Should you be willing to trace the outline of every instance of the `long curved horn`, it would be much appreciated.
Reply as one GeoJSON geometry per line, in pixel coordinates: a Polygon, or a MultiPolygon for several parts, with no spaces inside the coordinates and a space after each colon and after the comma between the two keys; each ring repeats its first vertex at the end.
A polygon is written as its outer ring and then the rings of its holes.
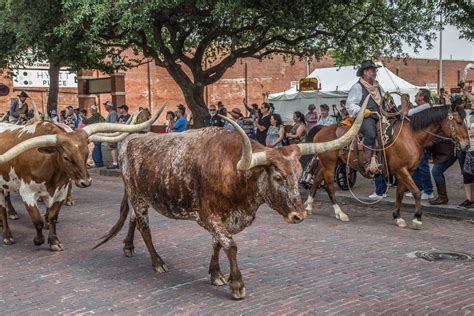
{"type": "Polygon", "coordinates": [[[370,94],[365,99],[361,108],[354,123],[348,132],[341,137],[335,140],[321,143],[306,143],[297,145],[301,150],[301,155],[312,155],[318,153],[326,152],[336,150],[342,148],[346,144],[350,142],[357,134],[362,124],[364,117],[364,112],[367,106],[369,100],[370,94]]]}
{"type": "Polygon", "coordinates": [[[32,106],[34,113],[33,122],[41,121],[41,115],[39,113],[35,102],[31,95],[26,91],[24,91],[25,93],[32,102],[32,106]]]}
{"type": "Polygon", "coordinates": [[[151,119],[143,123],[135,125],[128,125],[112,123],[98,123],[87,126],[82,129],[90,136],[97,133],[104,132],[137,132],[145,129],[152,125],[160,115],[163,111],[166,105],[166,102],[155,115],[153,115],[151,119]]]}
{"type": "MultiPolygon", "coordinates": [[[[92,136],[96,137],[94,136],[109,137],[115,137],[125,134],[122,132],[114,132],[112,133],[97,133],[92,136]]],[[[135,124],[138,118],[138,114],[137,116],[132,115],[128,120],[126,123],[127,125],[134,124],[135,124]]],[[[130,133],[126,133],[127,135],[130,133]]]]}
{"type": "Polygon", "coordinates": [[[46,135],[42,136],[38,136],[27,140],[22,142],[11,148],[6,152],[0,155],[0,165],[9,161],[13,159],[19,155],[31,149],[37,148],[41,147],[54,146],[58,144],[58,139],[57,135],[46,135]]]}
{"type": "Polygon", "coordinates": [[[241,158],[237,164],[237,170],[248,170],[259,165],[264,165],[268,164],[268,161],[265,152],[252,153],[252,148],[250,140],[244,130],[234,121],[224,116],[218,115],[223,119],[230,123],[235,129],[239,134],[242,144],[242,151],[241,158]]]}
{"type": "MultiPolygon", "coordinates": [[[[114,143],[119,142],[125,139],[130,133],[124,132],[126,133],[116,132],[114,133],[101,133],[95,134],[89,137],[89,141],[92,142],[103,142],[114,143]]],[[[135,116],[132,116],[127,122],[127,124],[135,124],[138,119],[139,114],[135,116]]]]}

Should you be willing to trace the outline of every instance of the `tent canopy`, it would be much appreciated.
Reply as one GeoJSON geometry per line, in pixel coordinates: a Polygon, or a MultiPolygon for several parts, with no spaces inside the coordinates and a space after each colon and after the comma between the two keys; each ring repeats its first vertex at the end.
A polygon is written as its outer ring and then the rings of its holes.
{"type": "MultiPolygon", "coordinates": [[[[339,101],[346,99],[350,89],[359,79],[356,75],[356,66],[347,66],[343,67],[335,67],[315,69],[307,78],[317,78],[321,86],[322,90],[310,91],[297,91],[295,87],[286,91],[269,95],[268,101],[274,104],[276,113],[280,114],[285,122],[292,121],[292,116],[295,111],[307,112],[307,108],[309,104],[315,104],[318,111],[321,104],[328,104],[330,107],[333,103],[339,105],[339,101]]],[[[419,88],[394,74],[380,63],[377,63],[382,67],[378,68],[377,79],[384,91],[389,92],[397,92],[409,94],[412,99],[419,88]]],[[[395,96],[395,103],[399,102],[395,96]]]]}

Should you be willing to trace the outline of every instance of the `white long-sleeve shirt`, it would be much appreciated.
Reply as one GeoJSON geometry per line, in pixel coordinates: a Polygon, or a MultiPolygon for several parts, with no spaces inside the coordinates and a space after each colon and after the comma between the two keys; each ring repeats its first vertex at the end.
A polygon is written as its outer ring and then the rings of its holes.
{"type": "MultiPolygon", "coordinates": [[[[360,105],[363,100],[362,101],[363,92],[361,84],[357,81],[351,88],[348,95],[346,103],[346,108],[348,112],[351,117],[356,117],[356,116],[360,109],[360,105]]],[[[380,87],[381,98],[382,97],[384,96],[384,91],[382,87],[380,87]]]]}
{"type": "Polygon", "coordinates": [[[418,113],[427,109],[431,108],[430,104],[428,103],[423,103],[425,104],[417,105],[417,106],[413,108],[408,111],[408,116],[410,116],[414,114],[418,113]]]}

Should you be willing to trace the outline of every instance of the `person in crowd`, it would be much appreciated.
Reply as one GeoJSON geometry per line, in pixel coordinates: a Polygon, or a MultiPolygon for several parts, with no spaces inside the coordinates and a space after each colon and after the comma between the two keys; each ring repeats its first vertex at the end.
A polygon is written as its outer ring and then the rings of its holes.
{"type": "Polygon", "coordinates": [[[23,91],[18,95],[18,98],[12,98],[10,102],[9,113],[9,122],[14,124],[18,124],[26,122],[28,118],[27,116],[28,114],[28,105],[26,102],[27,97],[28,99],[28,95],[23,91]]]}
{"type": "Polygon", "coordinates": [[[281,116],[278,114],[274,113],[270,115],[270,121],[271,125],[268,129],[266,140],[266,146],[272,148],[279,148],[283,146],[282,142],[285,136],[285,128],[282,121],[281,116]]]}
{"type": "MultiPolygon", "coordinates": [[[[231,119],[235,121],[242,129],[243,127],[243,116],[240,109],[238,108],[234,108],[227,114],[229,114],[231,119]]],[[[226,120],[224,127],[225,128],[231,130],[235,130],[234,126],[228,122],[226,120]]]]}
{"type": "Polygon", "coordinates": [[[74,112],[76,118],[75,127],[76,129],[79,128],[79,124],[81,121],[80,114],[80,110],[82,109],[78,108],[76,108],[75,107],[74,112]]]}
{"type": "Polygon", "coordinates": [[[175,132],[185,132],[183,131],[187,130],[187,122],[185,110],[184,108],[178,108],[177,113],[177,119],[175,123],[174,124],[172,131],[175,132]]]}
{"type": "Polygon", "coordinates": [[[293,121],[294,123],[291,128],[289,132],[286,134],[289,144],[297,144],[303,142],[305,138],[306,134],[306,127],[304,115],[299,111],[295,111],[293,115],[293,121]]]}
{"type": "MultiPolygon", "coordinates": [[[[470,210],[474,210],[474,177],[471,175],[463,173],[463,180],[466,197],[466,200],[462,202],[459,206],[470,210]]],[[[470,147],[469,154],[474,155],[474,111],[471,110],[469,116],[467,116],[467,120],[466,125],[468,126],[468,130],[470,137],[470,147]]],[[[474,95],[463,89],[463,92],[467,99],[467,100],[471,102],[471,106],[474,101],[474,95]]],[[[466,157],[466,153],[460,151],[460,158],[459,160],[460,164],[462,170],[463,168],[466,157]]]]}
{"type": "Polygon", "coordinates": [[[217,110],[218,115],[220,115],[226,117],[227,117],[227,112],[228,114],[227,108],[226,110],[225,106],[220,106],[222,107],[218,107],[218,112],[217,110]]]}
{"type": "Polygon", "coordinates": [[[129,108],[125,103],[117,108],[119,116],[118,117],[118,123],[125,124],[127,123],[131,116],[128,111],[129,111],[129,108]]]}
{"type": "Polygon", "coordinates": [[[65,116],[63,122],[64,124],[68,126],[72,129],[74,130],[76,128],[76,124],[77,118],[75,115],[74,110],[72,106],[67,106],[65,110],[65,116]]]}
{"type": "Polygon", "coordinates": [[[270,114],[274,113],[275,111],[274,104],[270,102],[271,103],[268,103],[270,107],[270,114]]]}
{"type": "MultiPolygon", "coordinates": [[[[418,187],[422,191],[421,200],[427,200],[433,198],[433,186],[431,180],[431,174],[430,170],[429,161],[431,156],[429,152],[425,151],[418,167],[413,173],[412,177],[418,187]]],[[[408,111],[408,117],[415,114],[431,108],[430,100],[432,95],[428,89],[420,89],[415,96],[415,104],[417,105],[408,111]]],[[[405,195],[412,198],[413,196],[411,192],[410,192],[405,195]]]]}
{"type": "Polygon", "coordinates": [[[50,115],[49,115],[51,119],[51,120],[53,123],[57,123],[59,122],[59,118],[57,114],[56,110],[51,110],[50,115]]]}
{"type": "Polygon", "coordinates": [[[261,115],[258,119],[257,124],[256,122],[257,131],[256,136],[257,140],[260,144],[265,145],[266,143],[266,138],[268,130],[271,124],[270,121],[270,112],[271,108],[269,104],[265,102],[261,105],[260,109],[261,115]]]}
{"type": "MultiPolygon", "coordinates": [[[[437,197],[429,200],[430,205],[439,205],[448,204],[449,200],[447,192],[446,181],[444,174],[444,172],[456,162],[460,157],[460,151],[455,151],[455,144],[450,140],[442,140],[438,138],[433,138],[433,145],[425,149],[430,152],[432,156],[434,164],[431,171],[437,190],[437,197]]],[[[452,104],[458,108],[462,106],[462,103],[460,99],[454,99],[452,104]]],[[[444,100],[445,104],[449,104],[451,100],[444,100]]]]}
{"type": "Polygon", "coordinates": [[[307,128],[308,131],[316,125],[318,121],[318,115],[316,111],[316,106],[313,104],[309,104],[308,107],[308,113],[305,115],[305,119],[307,128]]]}
{"type": "MultiPolygon", "coordinates": [[[[105,120],[108,123],[118,123],[118,113],[114,110],[112,101],[108,101],[103,104],[108,114],[105,120]]],[[[108,166],[107,165],[107,169],[119,169],[118,160],[118,150],[117,143],[108,143],[108,146],[110,150],[112,158],[112,164],[108,166]]]]}
{"type": "Polygon", "coordinates": [[[176,116],[174,112],[172,111],[168,111],[166,115],[166,120],[165,124],[166,128],[165,129],[165,133],[171,133],[174,127],[175,119],[176,116]]]}
{"type": "Polygon", "coordinates": [[[204,121],[205,127],[215,126],[222,127],[225,125],[224,120],[221,119],[217,114],[217,109],[215,105],[211,104],[208,108],[209,114],[205,119],[204,121]]]}
{"type": "MultiPolygon", "coordinates": [[[[90,107],[90,110],[91,116],[83,121],[85,125],[88,125],[103,122],[106,120],[97,111],[97,107],[95,104],[90,107]]],[[[101,148],[101,144],[99,141],[98,143],[94,143],[94,148],[92,154],[92,158],[94,162],[94,166],[98,168],[103,167],[103,161],[101,148]]]]}
{"type": "Polygon", "coordinates": [[[183,104],[179,104],[178,103],[177,108],[179,111],[181,108],[182,112],[183,114],[184,112],[184,116],[187,121],[188,117],[186,110],[186,108],[183,104]]]}
{"type": "Polygon", "coordinates": [[[248,111],[249,115],[249,118],[250,116],[255,123],[257,121],[259,116],[260,116],[258,105],[255,103],[251,104],[251,106],[248,106],[248,105],[245,98],[243,100],[244,108],[248,111]]]}
{"type": "Polygon", "coordinates": [[[316,125],[327,126],[331,125],[336,124],[336,120],[333,116],[329,115],[329,106],[326,104],[322,104],[320,107],[320,109],[321,113],[319,118],[317,121],[316,125]]]}
{"type": "Polygon", "coordinates": [[[79,117],[78,115],[79,120],[78,121],[77,128],[83,128],[85,127],[85,123],[84,122],[87,118],[87,110],[85,109],[80,109],[79,112],[79,117]]]}

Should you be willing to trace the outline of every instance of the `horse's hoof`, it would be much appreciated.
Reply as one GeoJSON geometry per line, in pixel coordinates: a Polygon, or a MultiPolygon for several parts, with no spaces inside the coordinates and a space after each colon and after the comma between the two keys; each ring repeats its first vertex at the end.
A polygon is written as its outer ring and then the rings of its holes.
{"type": "Polygon", "coordinates": [[[406,221],[402,218],[397,218],[396,220],[395,218],[395,223],[398,227],[402,228],[406,228],[407,226],[406,221]]]}
{"type": "Polygon", "coordinates": [[[422,221],[421,221],[417,219],[413,219],[412,222],[414,230],[415,229],[421,229],[422,225],[422,221]]]}
{"type": "Polygon", "coordinates": [[[74,204],[74,200],[67,200],[66,203],[67,206],[74,206],[75,202],[74,204]]]}
{"type": "Polygon", "coordinates": [[[135,254],[134,247],[130,247],[132,248],[123,248],[124,255],[127,257],[133,257],[135,254]]]}
{"type": "Polygon", "coordinates": [[[8,238],[4,238],[3,241],[5,245],[11,245],[15,243],[14,239],[11,237],[6,237],[8,238]]]}
{"type": "Polygon", "coordinates": [[[168,269],[166,265],[167,264],[164,264],[154,267],[154,270],[158,273],[164,273],[168,271],[168,269]]]}
{"type": "Polygon", "coordinates": [[[304,209],[307,211],[307,215],[311,215],[312,213],[312,207],[310,206],[308,206],[304,209]]]}
{"type": "Polygon", "coordinates": [[[341,214],[336,214],[336,218],[339,220],[340,220],[344,222],[349,222],[350,219],[349,218],[345,213],[339,213],[341,214]]]}
{"type": "Polygon", "coordinates": [[[219,272],[220,273],[212,274],[211,277],[211,284],[215,285],[216,286],[221,286],[226,284],[227,283],[223,275],[219,272]]]}
{"type": "Polygon", "coordinates": [[[63,251],[64,249],[63,245],[60,243],[58,244],[54,244],[50,245],[50,250],[53,251],[57,252],[58,251],[63,251]]]}
{"type": "Polygon", "coordinates": [[[20,217],[16,214],[12,214],[8,215],[8,218],[14,220],[18,220],[19,218],[20,217]]]}

